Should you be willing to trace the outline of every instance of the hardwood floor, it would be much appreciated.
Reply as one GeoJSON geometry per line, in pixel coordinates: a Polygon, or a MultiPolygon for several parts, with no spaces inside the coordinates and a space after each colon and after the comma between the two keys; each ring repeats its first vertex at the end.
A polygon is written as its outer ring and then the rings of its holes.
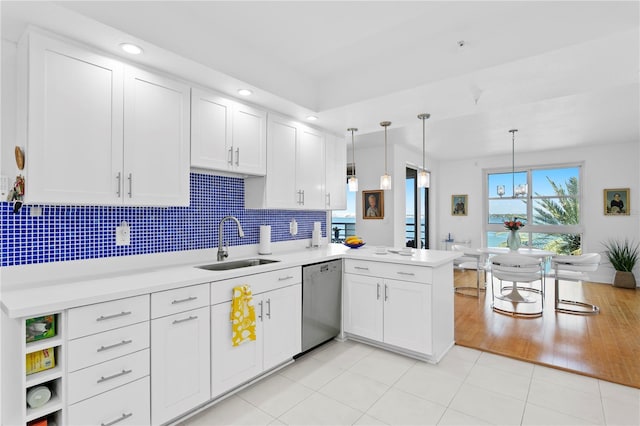
{"type": "MultiPolygon", "coordinates": [[[[493,312],[490,306],[491,300],[490,293],[481,292],[480,298],[471,297],[455,294],[455,336],[456,344],[535,363],[549,366],[640,389],[640,290],[617,288],[605,284],[591,283],[561,282],[562,298],[587,301],[600,307],[600,314],[588,316],[556,313],[553,306],[554,290],[553,280],[548,279],[546,285],[545,309],[542,318],[516,318],[493,312]]],[[[455,271],[455,286],[475,285],[475,271],[455,271]]]]}

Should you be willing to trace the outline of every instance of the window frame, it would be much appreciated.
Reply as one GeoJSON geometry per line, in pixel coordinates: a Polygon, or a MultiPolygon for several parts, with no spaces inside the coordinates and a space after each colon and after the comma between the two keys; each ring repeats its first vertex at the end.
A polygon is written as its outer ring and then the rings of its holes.
{"type": "MultiPolygon", "coordinates": [[[[526,181],[528,190],[526,197],[517,197],[520,199],[526,199],[527,203],[526,208],[526,226],[518,232],[522,234],[526,234],[525,241],[532,241],[532,234],[540,233],[543,234],[579,234],[581,237],[581,249],[584,243],[583,182],[584,166],[584,162],[574,162],[570,163],[547,164],[514,168],[516,173],[525,172],[527,177],[526,181]],[[534,200],[558,198],[555,196],[533,196],[532,175],[534,171],[556,169],[561,169],[564,168],[578,168],[578,195],[577,197],[579,209],[578,217],[579,223],[576,225],[537,225],[533,223],[534,205],[534,200]]],[[[496,200],[501,198],[497,197],[490,198],[488,183],[490,174],[503,174],[512,172],[512,168],[492,168],[483,170],[483,231],[481,240],[483,248],[488,246],[487,235],[490,232],[506,232],[503,224],[490,224],[488,219],[490,214],[489,209],[490,200],[496,200]]]]}

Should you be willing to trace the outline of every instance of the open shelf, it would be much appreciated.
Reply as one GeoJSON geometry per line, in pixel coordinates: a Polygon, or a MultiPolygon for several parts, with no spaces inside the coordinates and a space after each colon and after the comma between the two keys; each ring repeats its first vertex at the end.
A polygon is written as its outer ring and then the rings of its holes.
{"type": "Polygon", "coordinates": [[[61,365],[57,363],[56,367],[26,376],[26,384],[25,382],[27,388],[50,381],[54,380],[61,377],[63,371],[61,365]]]}
{"type": "Polygon", "coordinates": [[[62,338],[58,335],[57,335],[50,338],[28,343],[26,345],[26,353],[31,353],[36,352],[43,349],[47,349],[53,347],[60,346],[62,343],[62,338]]]}
{"type": "Polygon", "coordinates": [[[38,418],[46,416],[62,409],[63,404],[61,399],[58,395],[54,395],[46,404],[40,407],[34,409],[30,408],[27,408],[26,415],[26,422],[34,420],[38,418]]]}

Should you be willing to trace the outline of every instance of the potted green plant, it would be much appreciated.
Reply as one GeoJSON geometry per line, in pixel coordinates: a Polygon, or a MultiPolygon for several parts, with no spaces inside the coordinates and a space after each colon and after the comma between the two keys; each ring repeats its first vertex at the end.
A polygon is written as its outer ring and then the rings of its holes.
{"type": "Polygon", "coordinates": [[[640,255],[640,248],[638,243],[630,242],[627,238],[622,242],[615,240],[610,240],[603,244],[607,250],[607,256],[616,271],[613,283],[615,287],[636,288],[636,281],[633,273],[633,269],[637,262],[640,255]]]}

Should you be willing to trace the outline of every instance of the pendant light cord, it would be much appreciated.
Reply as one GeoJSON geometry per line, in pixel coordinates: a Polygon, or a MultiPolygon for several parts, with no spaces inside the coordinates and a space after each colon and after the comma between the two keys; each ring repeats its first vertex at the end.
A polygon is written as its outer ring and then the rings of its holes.
{"type": "Polygon", "coordinates": [[[351,132],[352,136],[352,159],[353,163],[352,172],[352,176],[356,176],[356,168],[355,157],[354,138],[354,132],[358,130],[357,128],[348,128],[350,129],[346,129],[351,132]]]}
{"type": "Polygon", "coordinates": [[[512,129],[508,131],[513,134],[512,135],[512,198],[516,198],[515,183],[515,133],[519,130],[515,129],[512,129]]]}

